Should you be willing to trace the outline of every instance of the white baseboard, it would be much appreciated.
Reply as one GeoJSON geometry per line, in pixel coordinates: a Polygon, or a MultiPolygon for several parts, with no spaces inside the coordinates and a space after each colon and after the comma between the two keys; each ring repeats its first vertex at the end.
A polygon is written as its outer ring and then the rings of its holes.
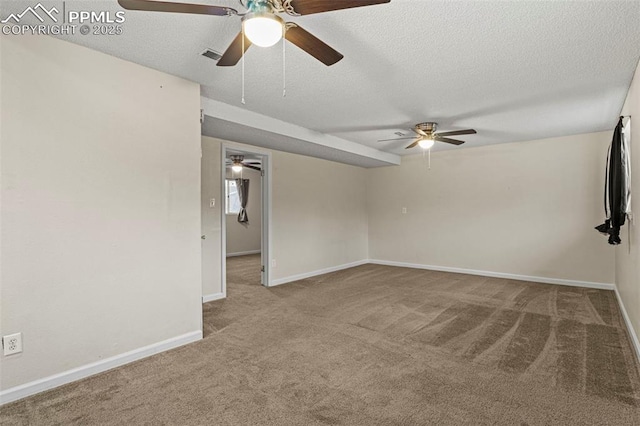
{"type": "Polygon", "coordinates": [[[205,303],[217,300],[223,299],[227,296],[223,293],[216,293],[214,294],[206,295],[202,297],[203,301],[203,303],[205,303]]]}
{"type": "Polygon", "coordinates": [[[402,262],[379,260],[369,260],[369,263],[390,266],[394,266],[418,269],[422,269],[446,272],[458,273],[508,279],[541,283],[592,288],[611,290],[615,290],[615,285],[611,283],[603,283],[563,279],[544,277],[521,275],[506,273],[467,269],[452,267],[446,267],[430,265],[416,264],[402,262]]]}
{"type": "Polygon", "coordinates": [[[615,292],[623,317],[628,331],[632,341],[632,344],[635,350],[636,355],[640,361],[640,341],[631,321],[623,302],[620,294],[616,286],[615,292]]]}
{"type": "Polygon", "coordinates": [[[15,401],[35,394],[115,368],[153,355],[162,352],[197,341],[202,339],[203,335],[201,330],[198,330],[144,347],[76,368],[57,374],[8,389],[0,392],[0,405],[15,401]]]}
{"type": "Polygon", "coordinates": [[[271,287],[276,286],[295,281],[329,273],[362,265],[369,263],[369,261],[365,259],[366,260],[362,260],[350,263],[327,268],[310,272],[295,275],[283,278],[275,279],[271,281],[271,287]]]}
{"type": "Polygon", "coordinates": [[[226,254],[226,257],[232,257],[249,255],[256,254],[260,254],[261,252],[261,250],[259,248],[258,250],[254,250],[241,252],[229,253],[226,254]]]}

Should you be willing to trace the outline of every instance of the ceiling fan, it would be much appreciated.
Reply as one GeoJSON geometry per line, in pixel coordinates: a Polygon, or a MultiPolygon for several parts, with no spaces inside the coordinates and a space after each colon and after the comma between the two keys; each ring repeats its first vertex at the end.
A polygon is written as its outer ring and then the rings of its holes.
{"type": "Polygon", "coordinates": [[[335,64],[343,58],[341,54],[293,22],[286,22],[276,14],[283,13],[293,16],[307,15],[337,10],[381,4],[390,2],[390,0],[239,0],[242,6],[249,10],[245,13],[240,13],[236,10],[228,7],[207,5],[146,0],[117,0],[124,9],[134,10],[199,14],[228,17],[233,16],[240,16],[242,20],[242,30],[234,39],[217,63],[218,66],[235,66],[247,50],[253,44],[262,47],[273,46],[283,37],[287,40],[328,66],[335,64]]]}
{"type": "Polygon", "coordinates": [[[378,142],[393,141],[399,140],[414,139],[414,141],[404,149],[409,149],[418,146],[426,150],[431,148],[435,142],[442,142],[456,145],[460,145],[466,142],[460,140],[448,138],[450,136],[473,134],[478,133],[473,129],[469,129],[445,132],[437,132],[436,134],[437,123],[433,122],[423,122],[415,125],[412,129],[416,134],[417,136],[390,139],[378,140],[378,142]]]}
{"type": "Polygon", "coordinates": [[[244,155],[232,155],[226,160],[227,164],[227,167],[231,167],[232,171],[237,172],[241,172],[244,167],[255,170],[261,171],[261,162],[257,161],[244,161],[244,155]]]}

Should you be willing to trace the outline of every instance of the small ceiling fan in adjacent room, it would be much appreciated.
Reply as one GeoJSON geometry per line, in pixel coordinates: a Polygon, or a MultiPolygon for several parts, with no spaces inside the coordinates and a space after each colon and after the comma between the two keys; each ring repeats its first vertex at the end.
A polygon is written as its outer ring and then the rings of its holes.
{"type": "Polygon", "coordinates": [[[208,5],[146,0],[117,0],[124,9],[133,10],[198,14],[227,17],[238,16],[242,18],[242,29],[229,46],[217,63],[218,66],[232,66],[237,64],[249,47],[253,44],[262,47],[274,46],[282,37],[328,66],[332,65],[341,60],[344,56],[295,23],[285,21],[276,14],[285,13],[292,16],[308,15],[344,9],[361,7],[386,3],[391,0],[239,0],[241,5],[249,11],[240,14],[237,10],[228,7],[208,5]]]}
{"type": "Polygon", "coordinates": [[[409,149],[418,146],[426,150],[430,149],[436,142],[442,142],[457,145],[463,144],[466,142],[459,140],[450,138],[447,136],[453,136],[474,134],[478,133],[473,129],[469,129],[444,132],[436,132],[437,123],[433,122],[426,122],[415,125],[412,129],[416,136],[391,139],[378,140],[378,142],[397,141],[410,139],[414,139],[414,141],[404,149],[409,149]]]}
{"type": "Polygon", "coordinates": [[[241,172],[244,167],[254,170],[261,171],[261,162],[255,161],[244,160],[244,155],[232,155],[226,159],[227,167],[231,167],[233,172],[241,172]]]}

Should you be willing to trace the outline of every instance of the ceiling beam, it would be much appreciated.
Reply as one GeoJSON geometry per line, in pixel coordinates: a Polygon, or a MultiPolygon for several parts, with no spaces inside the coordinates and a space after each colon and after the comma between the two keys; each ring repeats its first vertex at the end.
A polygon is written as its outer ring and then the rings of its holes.
{"type": "MultiPolygon", "coordinates": [[[[317,145],[337,151],[368,158],[389,165],[399,165],[402,158],[398,155],[385,152],[350,141],[326,134],[250,111],[205,97],[201,97],[201,107],[205,115],[252,128],[317,145]]],[[[308,156],[315,156],[313,150],[309,150],[308,156]]]]}

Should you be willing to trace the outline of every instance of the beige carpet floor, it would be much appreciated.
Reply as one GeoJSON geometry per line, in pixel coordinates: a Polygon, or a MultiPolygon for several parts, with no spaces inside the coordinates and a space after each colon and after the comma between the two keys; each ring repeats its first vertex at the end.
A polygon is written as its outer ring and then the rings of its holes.
{"type": "Polygon", "coordinates": [[[97,424],[104,425],[315,425],[468,425],[640,425],[640,383],[638,368],[613,292],[374,265],[366,265],[269,289],[259,286],[258,256],[230,259],[228,299],[205,304],[205,338],[201,341],[2,407],[0,417],[1,425],[97,424]]]}

